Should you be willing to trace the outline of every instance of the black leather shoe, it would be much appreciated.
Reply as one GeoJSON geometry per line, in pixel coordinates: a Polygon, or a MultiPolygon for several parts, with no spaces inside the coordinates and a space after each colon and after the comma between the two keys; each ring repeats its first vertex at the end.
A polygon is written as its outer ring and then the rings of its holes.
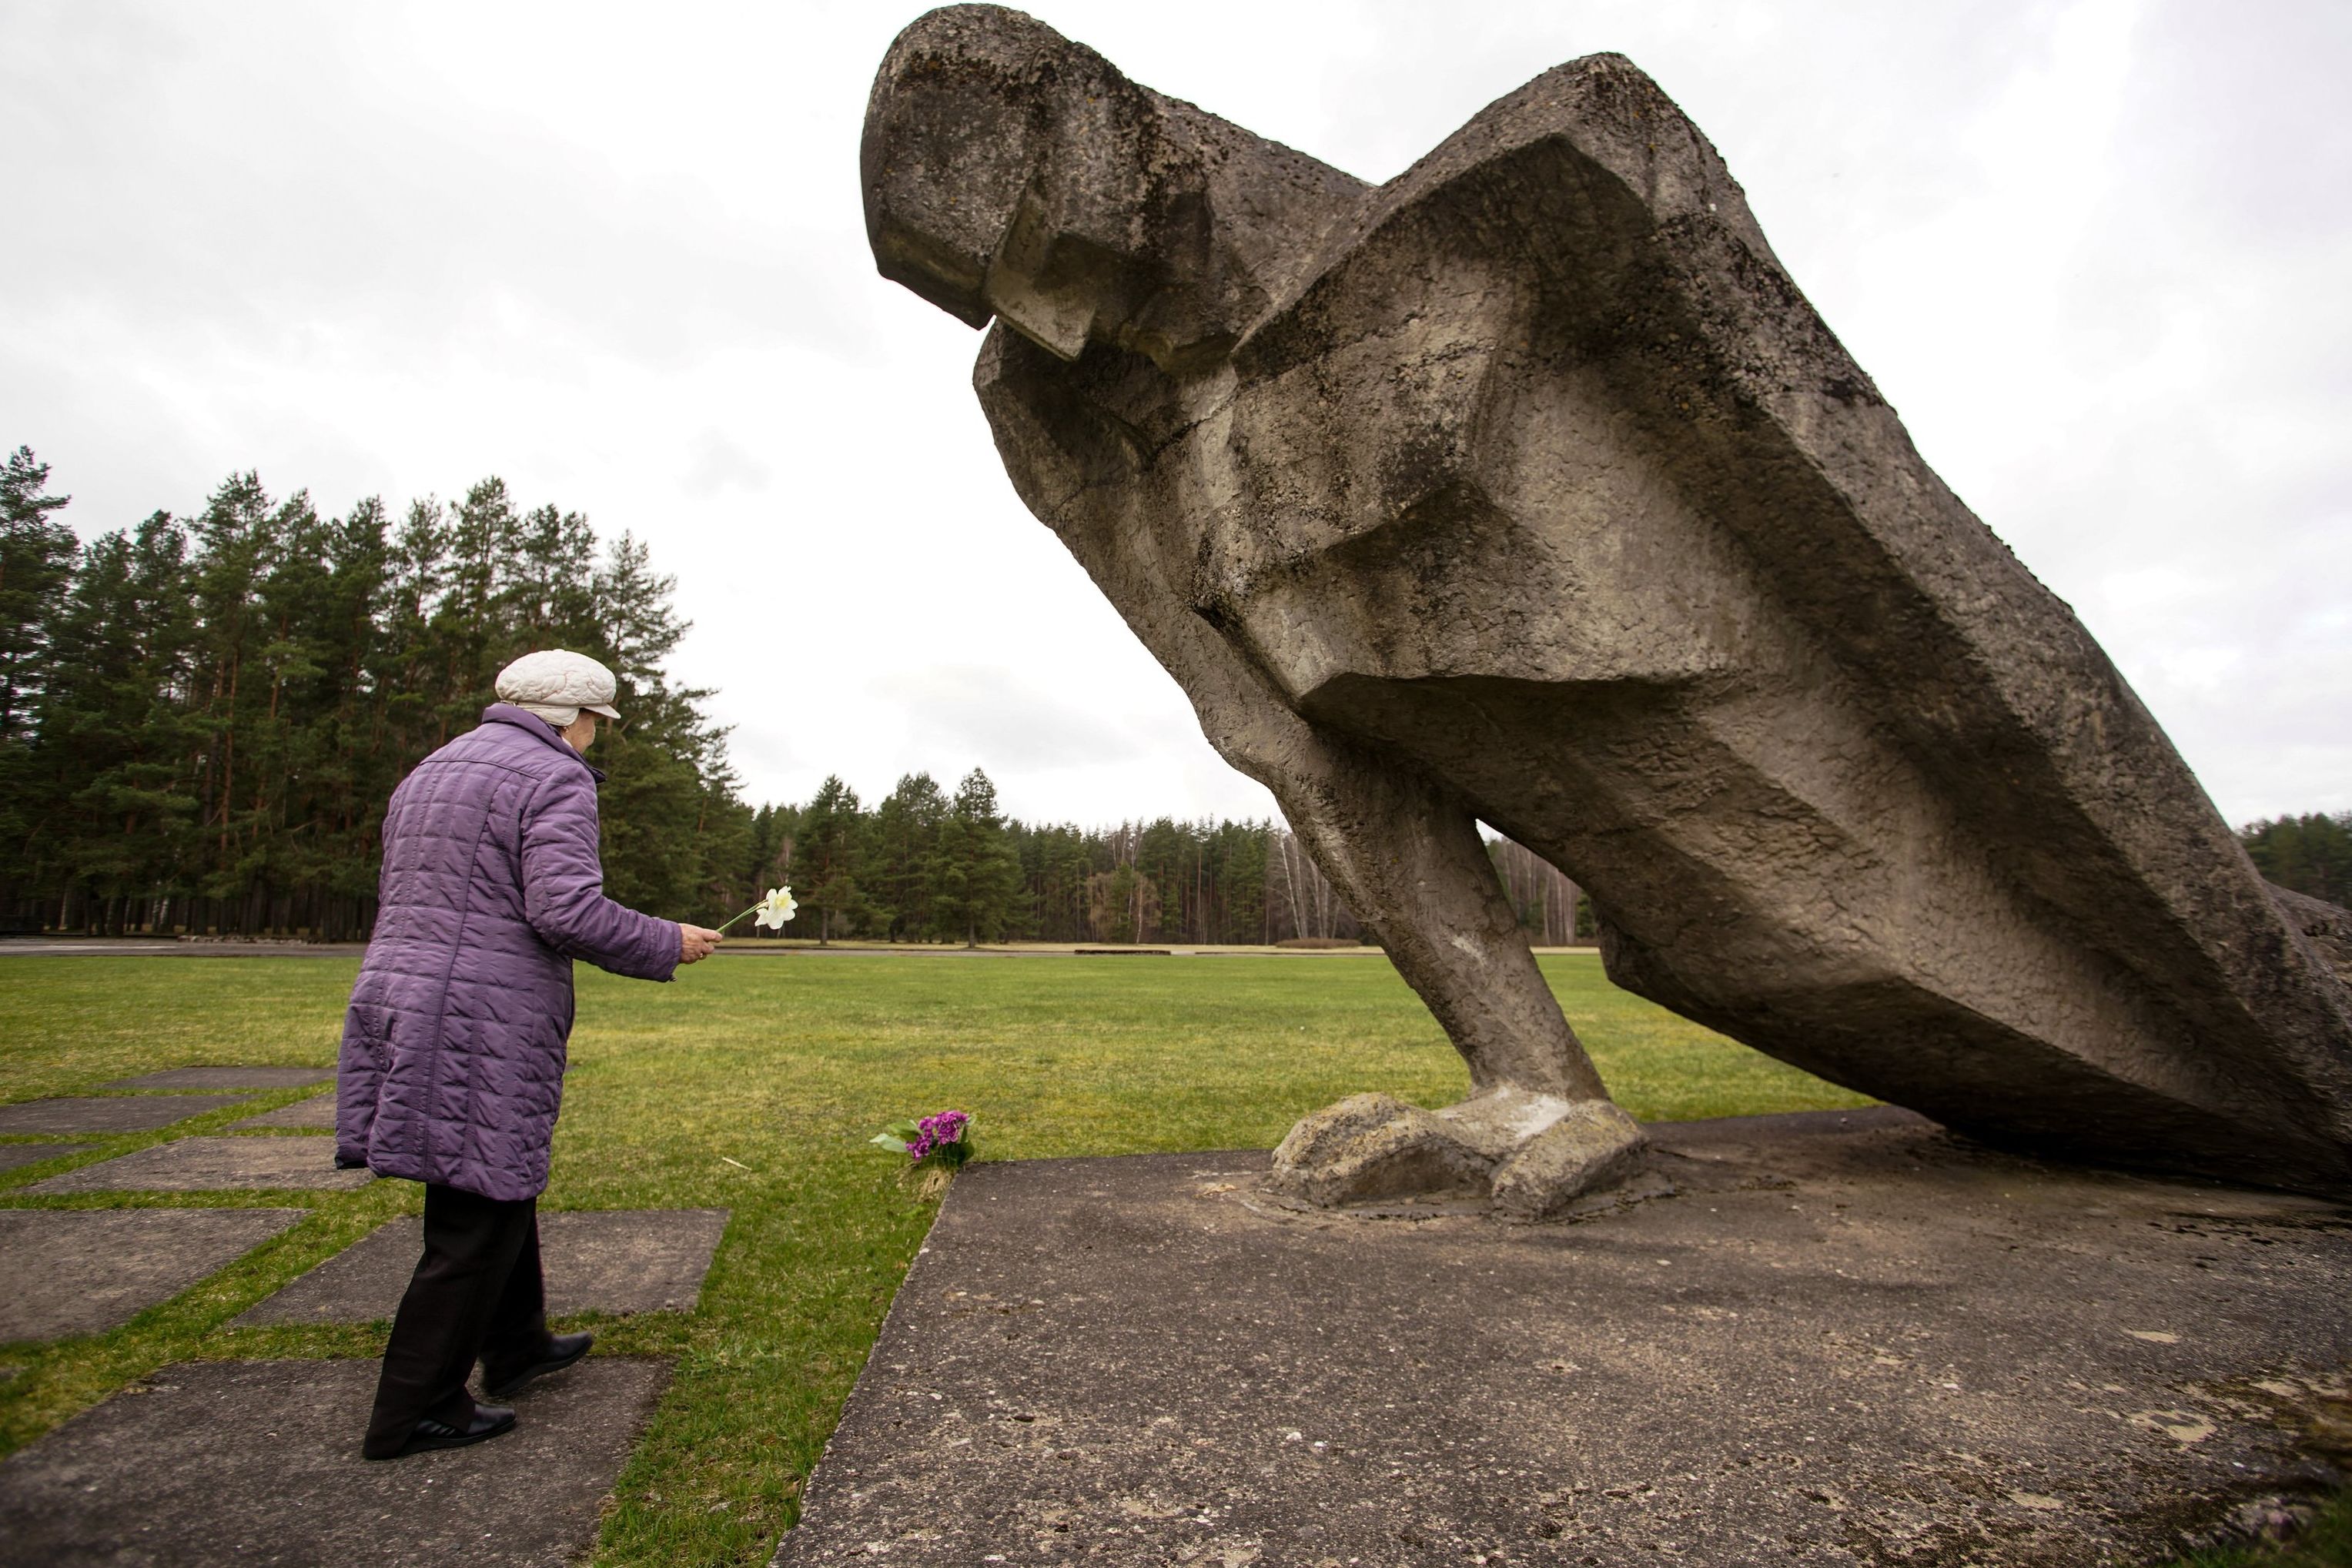
{"type": "Polygon", "coordinates": [[[536,1378],[567,1368],[586,1354],[593,1343],[593,1333],[581,1333],[551,1336],[541,1358],[518,1370],[495,1373],[485,1365],[484,1391],[492,1397],[508,1397],[536,1378]]]}
{"type": "Polygon", "coordinates": [[[369,1459],[388,1459],[436,1449],[461,1448],[491,1439],[511,1429],[516,1424],[516,1412],[509,1407],[478,1405],[466,1427],[461,1427],[430,1418],[419,1421],[407,1438],[390,1453],[362,1453],[369,1459]]]}

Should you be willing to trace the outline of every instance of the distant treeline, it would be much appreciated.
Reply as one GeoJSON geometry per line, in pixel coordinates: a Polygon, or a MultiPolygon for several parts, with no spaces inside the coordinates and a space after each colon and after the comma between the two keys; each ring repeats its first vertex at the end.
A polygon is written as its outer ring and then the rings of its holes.
{"type": "MultiPolygon", "coordinates": [[[[929,774],[909,774],[870,810],[836,777],[804,804],[752,808],[742,800],[705,691],[672,685],[663,665],[685,632],[667,578],[629,535],[604,542],[580,513],[519,506],[499,479],[484,479],[456,503],[416,500],[396,517],[376,498],[323,518],[302,493],[274,500],[252,473],[226,479],[197,513],[163,513],[79,546],[35,455],[20,447],[0,467],[0,929],[362,937],[373,923],[382,810],[394,785],[424,755],[477,723],[498,670],[523,651],[558,645],[593,653],[616,671],[626,725],[598,742],[608,892],[635,907],[714,924],[789,881],[803,906],[791,936],[888,940],[1241,943],[1360,936],[1360,926],[1289,832],[1274,821],[1129,821],[1101,829],[1004,820],[989,779],[976,768],[950,795],[929,774]]],[[[2258,821],[2241,831],[2254,864],[2273,882],[2338,904],[2352,904],[2352,812],[2258,821]]],[[[1531,940],[1561,945],[1593,934],[1592,907],[1570,879],[1520,845],[1496,839],[1488,849],[1531,940]]]]}
{"type": "MultiPolygon", "coordinates": [[[[928,773],[908,775],[871,810],[839,778],[828,778],[807,806],[762,808],[751,832],[761,863],[792,879],[803,911],[787,934],[794,936],[899,941],[1004,939],[1082,943],[1266,944],[1298,939],[1364,940],[1361,926],[1291,833],[1274,821],[1157,819],[1097,829],[998,820],[992,782],[975,769],[950,797],[928,773]]],[[[1592,931],[1591,904],[1561,873],[1514,842],[1496,839],[1488,850],[1531,940],[1562,945],[1592,931]]]]}
{"type": "MultiPolygon", "coordinates": [[[[672,685],[663,665],[687,628],[673,606],[674,584],[628,535],[603,542],[580,513],[520,506],[499,479],[484,479],[454,504],[425,497],[396,515],[373,497],[327,518],[301,493],[276,500],[252,473],[230,477],[192,515],[160,513],[79,546],[43,463],[21,446],[0,466],[0,922],[14,930],[362,937],[373,923],[382,810],[394,785],[425,754],[477,723],[499,669],[525,650],[559,645],[594,654],[616,671],[626,724],[597,745],[608,892],[647,911],[716,924],[777,883],[792,883],[804,908],[791,936],[924,940],[1243,943],[1359,936],[1359,925],[1288,832],[1271,821],[1131,822],[1100,830],[1003,821],[990,780],[976,768],[950,796],[927,774],[908,775],[870,810],[836,778],[803,806],[747,806],[700,691],[672,685]]],[[[1560,942],[1574,934],[1580,900],[1564,878],[1513,844],[1494,852],[1533,935],[1560,942]]]]}
{"type": "Polygon", "coordinates": [[[806,806],[765,809],[754,819],[753,836],[780,876],[790,875],[803,910],[788,935],[823,939],[848,936],[894,941],[1018,939],[1087,943],[1184,942],[1251,944],[1299,936],[1355,936],[1355,923],[1283,831],[1265,822],[1160,821],[1096,829],[999,821],[991,783],[976,769],[950,798],[927,772],[906,776],[871,810],[839,778],[829,778],[806,806]]]}
{"type": "Polygon", "coordinates": [[[477,723],[499,668],[526,650],[560,645],[593,654],[615,670],[626,727],[598,744],[609,891],[638,907],[687,916],[750,903],[754,813],[738,799],[719,732],[701,709],[708,693],[671,686],[662,665],[686,629],[672,605],[673,584],[628,535],[602,543],[584,517],[547,505],[522,511],[499,479],[484,479],[453,505],[426,497],[396,517],[373,497],[338,517],[320,517],[303,492],[274,500],[253,473],[229,477],[194,515],[159,513],[79,547],[35,455],[20,446],[0,470],[0,914],[13,928],[359,936],[373,923],[381,811],[394,786],[424,755],[477,723]]]}
{"type": "Polygon", "coordinates": [[[2352,907],[2352,810],[2329,816],[2316,813],[2255,821],[2241,829],[2241,837],[2260,873],[2273,883],[2340,906],[2352,907]]]}

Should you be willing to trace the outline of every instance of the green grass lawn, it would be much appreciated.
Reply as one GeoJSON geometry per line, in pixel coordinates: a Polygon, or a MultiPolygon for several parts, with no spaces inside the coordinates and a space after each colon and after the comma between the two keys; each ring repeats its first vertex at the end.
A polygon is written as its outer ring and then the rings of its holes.
{"type": "MultiPolygon", "coordinates": [[[[761,1563],[772,1550],[931,1216],[864,1140],[892,1118],[952,1107],[971,1111],[982,1157],[1011,1158],[1271,1146],[1299,1114],[1350,1092],[1377,1089],[1434,1106],[1466,1091],[1465,1069],[1424,1009],[1378,956],[1075,958],[791,954],[724,956],[658,988],[581,970],[578,1019],[547,1207],[730,1207],[733,1216],[696,1313],[645,1315],[599,1325],[599,1352],[674,1356],[675,1381],[618,1484],[594,1562],[603,1564],[761,1563]]],[[[14,957],[0,959],[0,1102],[82,1092],[135,1072],[205,1063],[331,1065],[354,962],[339,958],[14,957]]],[[[352,1194],[269,1195],[311,1211],[305,1221],[194,1288],[107,1334],[0,1349],[19,1375],[0,1384],[0,1453],[11,1451],[110,1393],[174,1360],[380,1354],[381,1330],[310,1327],[229,1330],[227,1320],[394,1214],[420,1207],[421,1188],[394,1180],[352,1194]]],[[[1644,1121],[1853,1105],[1867,1102],[1698,1029],[1607,985],[1595,956],[1546,956],[1542,967],[1621,1103],[1644,1121]]],[[[110,1139],[72,1157],[0,1175],[0,1203],[252,1205],[250,1193],[26,1198],[21,1186],[72,1166],[226,1124],[313,1092],[286,1090],[160,1133],[110,1139]]]]}
{"type": "Polygon", "coordinates": [[[2352,1563],[2352,1492],[2346,1492],[2326,1502],[2291,1543],[2260,1545],[2199,1554],[2180,1561],[2171,1568],[2342,1568],[2352,1563]]]}

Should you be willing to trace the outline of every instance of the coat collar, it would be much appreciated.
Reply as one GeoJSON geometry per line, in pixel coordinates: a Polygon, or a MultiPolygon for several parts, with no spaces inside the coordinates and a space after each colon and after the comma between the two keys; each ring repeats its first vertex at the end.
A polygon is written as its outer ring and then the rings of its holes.
{"type": "Polygon", "coordinates": [[[508,703],[495,703],[483,710],[482,719],[485,724],[497,723],[509,726],[545,744],[562,756],[586,768],[597,782],[602,783],[607,775],[592,765],[563,738],[554,727],[537,716],[508,703]]]}

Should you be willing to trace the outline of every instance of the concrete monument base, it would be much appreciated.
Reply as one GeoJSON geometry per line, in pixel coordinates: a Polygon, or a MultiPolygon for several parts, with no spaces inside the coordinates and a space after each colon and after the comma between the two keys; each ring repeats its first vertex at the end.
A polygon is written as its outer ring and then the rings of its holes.
{"type": "Polygon", "coordinates": [[[1985,1150],[1907,1113],[1885,1109],[1649,1126],[1649,1167],[1580,1223],[1514,1224],[1494,1214],[1383,1219],[1302,1208],[1265,1195],[1269,1157],[1258,1152],[975,1166],[961,1176],[902,1290],[777,1562],[791,1568],[875,1559],[907,1565],[1070,1560],[1304,1565],[1633,1562],[1654,1550],[1690,1564],[2141,1562],[2285,1516],[2339,1479],[2352,1450],[2352,1212],[2312,1198],[2052,1167],[1985,1150]]]}

